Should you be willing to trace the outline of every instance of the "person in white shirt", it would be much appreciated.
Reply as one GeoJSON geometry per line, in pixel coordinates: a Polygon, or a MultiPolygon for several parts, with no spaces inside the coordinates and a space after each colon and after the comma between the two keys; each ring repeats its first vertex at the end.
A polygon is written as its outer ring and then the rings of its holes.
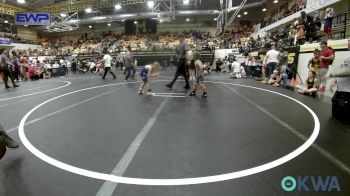
{"type": "Polygon", "coordinates": [[[89,64],[89,71],[92,72],[96,70],[96,63],[93,61],[92,60],[89,64]]]}
{"type": "Polygon", "coordinates": [[[102,78],[104,81],[105,79],[105,78],[108,72],[110,72],[113,77],[114,81],[116,78],[116,76],[111,70],[112,57],[108,54],[109,52],[108,50],[101,61],[102,62],[104,62],[104,74],[102,78]]]}
{"type": "Polygon", "coordinates": [[[242,77],[241,72],[241,67],[240,63],[236,61],[236,58],[233,58],[232,61],[233,61],[232,63],[232,67],[233,71],[231,75],[235,78],[240,78],[242,77]]]}
{"type": "Polygon", "coordinates": [[[52,69],[52,68],[51,64],[47,61],[44,61],[45,65],[44,63],[44,68],[47,70],[52,69]]]}
{"type": "Polygon", "coordinates": [[[66,67],[66,61],[62,59],[61,58],[60,63],[61,67],[66,67]]]}
{"type": "Polygon", "coordinates": [[[264,59],[264,67],[266,71],[266,76],[269,77],[273,74],[273,72],[276,68],[279,62],[278,57],[279,59],[279,53],[276,49],[275,46],[272,46],[270,50],[266,53],[266,55],[264,59]]]}
{"type": "Polygon", "coordinates": [[[56,60],[52,67],[55,68],[59,68],[60,66],[57,62],[56,60]]]}
{"type": "Polygon", "coordinates": [[[71,64],[69,60],[66,61],[67,70],[67,74],[71,74],[72,72],[72,68],[71,64]]]}

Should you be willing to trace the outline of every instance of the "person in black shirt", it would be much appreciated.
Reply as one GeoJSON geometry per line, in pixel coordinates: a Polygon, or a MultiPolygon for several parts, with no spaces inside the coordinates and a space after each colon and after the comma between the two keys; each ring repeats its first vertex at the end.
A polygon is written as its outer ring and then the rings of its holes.
{"type": "Polygon", "coordinates": [[[305,33],[306,41],[309,42],[313,42],[311,41],[315,40],[316,34],[316,27],[312,16],[308,15],[303,11],[301,12],[302,20],[302,24],[303,24],[305,29],[305,33]]]}
{"type": "Polygon", "coordinates": [[[218,59],[216,62],[216,72],[221,72],[221,67],[223,63],[221,60],[222,59],[218,59]]]}
{"type": "Polygon", "coordinates": [[[190,89],[190,85],[189,84],[187,71],[186,64],[187,57],[186,54],[188,50],[188,46],[184,41],[184,37],[180,38],[181,42],[179,46],[177,47],[176,51],[178,59],[178,63],[176,72],[174,78],[172,82],[166,85],[166,87],[171,88],[181,74],[184,78],[186,83],[185,89],[190,89]]]}

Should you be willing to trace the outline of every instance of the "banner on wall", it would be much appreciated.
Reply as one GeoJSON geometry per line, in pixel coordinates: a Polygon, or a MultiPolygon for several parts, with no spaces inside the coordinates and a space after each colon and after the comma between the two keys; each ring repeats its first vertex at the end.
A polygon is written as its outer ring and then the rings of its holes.
{"type": "Polygon", "coordinates": [[[11,44],[11,39],[9,38],[0,38],[0,44],[4,44],[7,45],[11,44]]]}
{"type": "Polygon", "coordinates": [[[125,34],[127,35],[142,34],[153,33],[151,34],[157,33],[157,23],[155,20],[147,19],[145,20],[139,20],[135,21],[133,20],[129,20],[125,22],[125,34]]]}
{"type": "Polygon", "coordinates": [[[26,25],[43,26],[47,26],[51,24],[51,14],[49,13],[16,13],[15,16],[15,24],[18,25],[26,25]]]}

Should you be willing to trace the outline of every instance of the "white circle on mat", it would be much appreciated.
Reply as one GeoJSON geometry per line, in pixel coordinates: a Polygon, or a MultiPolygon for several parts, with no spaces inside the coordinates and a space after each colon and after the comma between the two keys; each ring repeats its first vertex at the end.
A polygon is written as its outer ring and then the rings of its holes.
{"type": "MultiPolygon", "coordinates": [[[[220,82],[210,82],[210,83],[231,85],[249,88],[275,94],[289,99],[297,103],[303,107],[312,115],[314,122],[314,128],[311,135],[304,144],[288,154],[282,157],[267,163],[251,168],[229,173],[210,176],[189,178],[173,179],[154,179],[136,178],[116,176],[111,174],[101,173],[77,167],[64,163],[49,156],[43,153],[33,146],[27,138],[24,132],[25,123],[27,119],[34,111],[48,103],[65,96],[84,91],[94,89],[111,86],[116,86],[128,83],[123,83],[111,84],[87,88],[63,94],[48,100],[38,105],[29,111],[21,120],[19,126],[19,136],[24,145],[29,151],[42,160],[56,167],[69,172],[80,175],[92,178],[126,184],[160,186],[165,186],[188,185],[210,183],[224,181],[243,177],[263,172],[281,165],[293,159],[301,154],[313,144],[319,135],[320,127],[320,123],[318,117],[311,109],[301,102],[289,96],[276,92],[256,87],[244,85],[220,82]]],[[[152,82],[163,82],[166,80],[160,80],[152,82]]]]}

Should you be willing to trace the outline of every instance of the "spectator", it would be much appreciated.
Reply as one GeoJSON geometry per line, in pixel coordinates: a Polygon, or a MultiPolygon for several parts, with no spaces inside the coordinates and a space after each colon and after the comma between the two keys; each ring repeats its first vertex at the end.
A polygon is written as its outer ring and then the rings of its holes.
{"type": "Polygon", "coordinates": [[[307,15],[305,11],[302,11],[301,13],[302,21],[303,21],[302,23],[305,29],[305,33],[306,41],[309,42],[313,42],[314,39],[315,41],[316,31],[316,26],[315,26],[313,17],[309,15],[307,15]]]}
{"type": "Polygon", "coordinates": [[[328,7],[325,12],[325,19],[324,28],[324,32],[327,36],[327,38],[328,40],[333,39],[332,34],[332,22],[334,14],[334,12],[333,8],[329,7],[328,7]]]}
{"type": "Polygon", "coordinates": [[[59,68],[60,66],[57,62],[56,60],[52,67],[53,68],[59,68]]]}
{"type": "Polygon", "coordinates": [[[334,58],[335,57],[332,49],[329,48],[326,41],[322,41],[324,42],[321,42],[321,49],[320,53],[321,67],[319,71],[320,85],[320,91],[323,92],[325,91],[326,79],[325,77],[328,71],[328,70],[330,63],[334,58]]]}
{"type": "Polygon", "coordinates": [[[221,68],[223,64],[223,63],[220,58],[216,61],[216,72],[221,72],[221,68]]]}
{"type": "Polygon", "coordinates": [[[321,20],[319,16],[316,16],[314,20],[315,25],[317,33],[318,32],[321,30],[321,26],[322,26],[321,20]]]}
{"type": "Polygon", "coordinates": [[[34,66],[35,65],[32,65],[29,70],[28,73],[30,79],[33,80],[39,80],[40,77],[37,71],[34,66]]]}
{"type": "Polygon", "coordinates": [[[278,57],[279,57],[279,53],[275,48],[275,46],[272,46],[271,48],[266,54],[264,61],[264,66],[266,70],[266,76],[271,76],[276,68],[279,62],[278,57]]]}
{"type": "Polygon", "coordinates": [[[288,77],[287,70],[289,69],[288,66],[288,56],[289,54],[287,50],[286,50],[282,47],[281,49],[280,47],[279,60],[279,65],[277,69],[279,71],[281,78],[283,88],[284,86],[285,88],[288,84],[288,77]]]}

